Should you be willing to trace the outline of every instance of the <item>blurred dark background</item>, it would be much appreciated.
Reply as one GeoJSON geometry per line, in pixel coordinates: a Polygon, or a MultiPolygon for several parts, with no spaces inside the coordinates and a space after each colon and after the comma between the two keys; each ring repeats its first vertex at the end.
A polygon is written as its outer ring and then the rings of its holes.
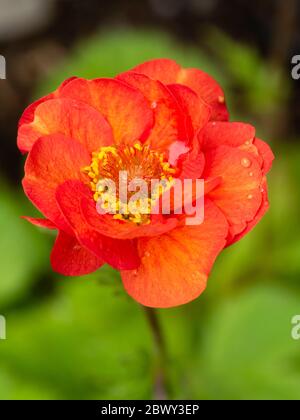
{"type": "Polygon", "coordinates": [[[300,196],[300,81],[291,79],[292,57],[300,52],[300,3],[296,0],[179,0],[0,0],[0,53],[7,61],[7,80],[0,80],[0,314],[7,318],[7,341],[0,340],[0,399],[27,399],[152,398],[156,397],[210,399],[300,399],[300,342],[291,338],[291,318],[300,313],[300,231],[299,218],[300,196]],[[106,267],[93,275],[78,279],[66,279],[53,273],[50,267],[49,256],[54,237],[31,226],[20,219],[20,215],[36,215],[35,211],[25,198],[21,188],[24,158],[16,148],[17,125],[23,109],[35,99],[55,89],[64,79],[75,75],[89,78],[113,76],[143,61],[161,57],[175,58],[182,65],[199,67],[216,77],[226,92],[232,119],[246,121],[257,126],[257,134],[271,144],[277,158],[269,178],[271,210],[260,225],[240,243],[224,251],[216,263],[207,291],[195,302],[180,308],[158,312],[166,343],[165,360],[161,361],[143,309],[124,293],[118,273],[106,267]],[[162,370],[166,380],[166,389],[162,390],[157,380],[162,370]]]}

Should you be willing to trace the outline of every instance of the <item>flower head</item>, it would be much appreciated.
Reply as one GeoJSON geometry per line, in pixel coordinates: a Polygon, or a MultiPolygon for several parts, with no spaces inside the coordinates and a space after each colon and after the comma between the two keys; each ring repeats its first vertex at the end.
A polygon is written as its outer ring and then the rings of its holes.
{"type": "Polygon", "coordinates": [[[255,226],[268,209],[266,175],[271,167],[273,155],[267,144],[257,138],[253,126],[241,123],[230,123],[224,93],[217,83],[207,74],[197,69],[184,69],[172,60],[154,60],[141,65],[113,79],[94,79],[70,78],[54,92],[29,106],[20,120],[17,144],[23,153],[28,153],[23,184],[25,193],[46,218],[42,219],[27,218],[32,224],[59,231],[51,256],[52,268],[61,274],[73,276],[91,273],[107,263],[120,271],[125,288],[132,297],[146,306],[169,307],[186,303],[198,297],[206,288],[207,278],[217,256],[225,247],[238,241],[255,226]],[[186,211],[179,212],[176,203],[179,194],[192,204],[200,200],[204,207],[204,223],[188,225],[186,211]],[[175,188],[178,183],[190,180],[193,186],[201,179],[204,187],[200,195],[194,187],[189,195],[175,188]],[[171,198],[169,212],[163,212],[161,205],[166,196],[171,198]]]}

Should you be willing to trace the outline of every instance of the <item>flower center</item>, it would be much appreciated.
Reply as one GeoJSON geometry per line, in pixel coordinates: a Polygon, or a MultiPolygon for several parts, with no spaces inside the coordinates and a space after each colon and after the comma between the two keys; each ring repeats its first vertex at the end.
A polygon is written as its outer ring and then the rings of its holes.
{"type": "Polygon", "coordinates": [[[124,220],[128,220],[137,224],[149,224],[151,211],[157,202],[158,198],[173,185],[173,177],[178,171],[170,165],[164,154],[154,150],[151,150],[149,145],[144,145],[138,142],[131,146],[126,145],[102,147],[99,151],[92,154],[92,160],[91,165],[83,169],[90,179],[90,187],[94,194],[94,199],[100,207],[108,213],[113,214],[115,219],[124,220]],[[120,185],[126,183],[126,192],[125,198],[120,185]],[[113,181],[114,188],[109,187],[108,181],[113,181]],[[139,187],[138,195],[135,186],[139,187]]]}

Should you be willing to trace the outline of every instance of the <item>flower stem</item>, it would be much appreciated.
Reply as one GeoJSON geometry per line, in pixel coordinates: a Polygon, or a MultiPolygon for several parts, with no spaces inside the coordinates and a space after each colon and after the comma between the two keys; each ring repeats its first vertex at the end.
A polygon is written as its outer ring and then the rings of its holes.
{"type": "Polygon", "coordinates": [[[167,354],[165,341],[164,336],[158,317],[156,310],[152,308],[144,307],[145,314],[149,325],[152,332],[158,356],[158,363],[155,381],[154,398],[158,400],[163,400],[168,399],[168,388],[166,371],[167,359],[167,354]]]}

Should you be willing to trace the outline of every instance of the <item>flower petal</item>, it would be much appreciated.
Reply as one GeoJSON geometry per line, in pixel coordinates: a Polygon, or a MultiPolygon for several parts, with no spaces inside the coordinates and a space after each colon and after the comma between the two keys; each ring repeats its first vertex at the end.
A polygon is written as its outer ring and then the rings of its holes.
{"type": "MultiPolygon", "coordinates": [[[[38,106],[43,103],[49,100],[59,97],[60,93],[60,90],[65,86],[71,81],[77,78],[75,77],[71,77],[63,82],[58,89],[54,92],[43,97],[29,105],[25,110],[22,115],[19,121],[19,128],[24,124],[30,124],[34,119],[35,111],[38,106]]],[[[29,151],[31,147],[31,143],[27,144],[24,140],[22,143],[18,144],[20,150],[24,153],[29,151]]]]}
{"type": "Polygon", "coordinates": [[[246,224],[245,228],[241,232],[236,235],[231,235],[228,239],[227,247],[237,242],[242,239],[245,235],[254,229],[255,227],[260,221],[269,209],[268,193],[267,188],[267,184],[264,180],[262,189],[263,193],[263,197],[261,205],[257,213],[254,218],[250,222],[246,224]]]}
{"type": "Polygon", "coordinates": [[[177,162],[178,167],[181,168],[180,177],[182,179],[196,179],[201,178],[205,165],[205,156],[200,147],[200,144],[197,137],[195,137],[192,143],[191,149],[186,153],[180,156],[177,162]]]}
{"type": "Polygon", "coordinates": [[[187,116],[188,115],[192,125],[193,129],[191,136],[193,139],[193,135],[201,129],[210,121],[211,115],[211,107],[206,103],[191,89],[189,87],[178,84],[169,84],[168,87],[180,104],[187,116]]]}
{"type": "Polygon", "coordinates": [[[81,203],[84,198],[90,196],[91,192],[82,182],[74,181],[67,181],[57,188],[56,195],[57,202],[62,212],[74,231],[80,244],[105,261],[116,269],[133,269],[139,266],[140,260],[137,251],[137,245],[135,240],[122,240],[110,238],[102,235],[98,232],[90,227],[83,216],[81,209],[81,203]]]}
{"type": "Polygon", "coordinates": [[[90,163],[90,155],[81,144],[73,140],[60,135],[53,135],[37,140],[28,156],[25,166],[25,177],[23,181],[24,191],[28,197],[43,214],[59,228],[70,233],[70,229],[59,209],[56,202],[55,193],[57,186],[69,179],[74,179],[85,180],[86,176],[82,172],[82,168],[90,163]]]}
{"type": "Polygon", "coordinates": [[[197,69],[183,69],[174,60],[158,59],[147,62],[136,67],[132,70],[138,73],[144,74],[167,85],[176,83],[184,85],[189,87],[212,108],[212,114],[211,119],[214,121],[218,120],[222,121],[226,121],[230,118],[226,106],[224,92],[215,80],[206,73],[197,69]]]}
{"type": "Polygon", "coordinates": [[[49,220],[40,218],[35,218],[24,216],[22,218],[27,221],[33,225],[38,227],[47,229],[52,230],[56,230],[57,228],[55,224],[49,220]]]}
{"type": "Polygon", "coordinates": [[[221,145],[233,147],[238,147],[252,144],[255,138],[255,128],[249,124],[239,123],[218,122],[214,122],[206,125],[204,129],[199,133],[199,139],[201,146],[202,150],[208,150],[219,147],[221,145]]]}
{"type": "Polygon", "coordinates": [[[29,124],[24,124],[19,128],[18,137],[18,145],[21,150],[30,150],[37,139],[52,134],[61,134],[78,141],[85,146],[90,153],[98,150],[103,146],[107,146],[113,143],[113,134],[110,126],[103,116],[93,108],[86,104],[66,98],[67,99],[53,99],[42,103],[35,108],[34,120],[29,124]]]}
{"type": "Polygon", "coordinates": [[[205,102],[211,106],[212,111],[211,120],[216,121],[228,121],[229,117],[226,105],[224,92],[219,85],[211,76],[204,72],[197,69],[182,69],[177,79],[177,83],[183,84],[189,87],[197,93],[205,102]]]}
{"type": "Polygon", "coordinates": [[[141,225],[139,226],[131,222],[125,221],[115,220],[112,215],[99,215],[96,210],[96,203],[88,197],[83,198],[81,205],[82,212],[89,226],[105,236],[121,239],[132,239],[142,237],[157,236],[167,232],[175,228],[178,223],[177,218],[165,218],[161,215],[153,215],[151,218],[151,223],[148,225],[141,225]]]}
{"type": "Polygon", "coordinates": [[[255,147],[257,148],[258,152],[263,159],[263,163],[262,168],[264,174],[266,174],[271,170],[273,161],[275,157],[271,149],[268,144],[261,140],[257,138],[256,138],[254,142],[255,147]]]}
{"type": "Polygon", "coordinates": [[[155,80],[160,80],[163,84],[167,85],[169,84],[176,83],[179,74],[182,68],[174,60],[166,59],[154,59],[136,66],[133,70],[134,72],[144,74],[151,78],[155,80]]]}
{"type": "Polygon", "coordinates": [[[127,72],[118,76],[117,78],[142,92],[142,93],[149,102],[149,106],[153,109],[155,119],[153,128],[146,142],[154,148],[163,151],[167,149],[171,144],[179,139],[188,141],[189,135],[189,130],[187,126],[186,116],[175,98],[171,93],[161,82],[153,80],[144,75],[132,72],[127,72]]]}
{"type": "Polygon", "coordinates": [[[135,271],[122,271],[121,273],[125,289],[133,298],[145,306],[161,308],[173,307],[187,303],[195,299],[205,290],[209,273],[216,258],[225,245],[228,231],[228,226],[225,218],[213,203],[207,200],[205,211],[205,222],[199,226],[183,226],[157,238],[139,240],[139,250],[141,257],[141,266],[135,271]]]}
{"type": "Polygon", "coordinates": [[[261,205],[262,201],[262,195],[261,188],[263,176],[261,170],[260,165],[253,155],[242,150],[226,146],[221,146],[207,152],[205,156],[206,160],[206,167],[203,174],[204,179],[211,178],[220,177],[222,180],[219,186],[209,193],[209,196],[222,211],[229,222],[231,233],[236,234],[240,232],[246,227],[246,223],[252,221],[261,205]]]}
{"type": "Polygon", "coordinates": [[[54,271],[66,276],[79,276],[91,273],[99,269],[105,262],[80,245],[76,238],[68,235],[60,231],[58,235],[53,249],[51,255],[51,263],[54,271]]]}
{"type": "Polygon", "coordinates": [[[61,97],[66,97],[87,103],[98,111],[107,119],[113,130],[114,136],[116,143],[123,143],[130,144],[137,140],[146,140],[153,125],[153,113],[145,97],[137,90],[118,80],[112,79],[97,79],[91,80],[77,79],[67,84],[61,91],[61,97]]]}

